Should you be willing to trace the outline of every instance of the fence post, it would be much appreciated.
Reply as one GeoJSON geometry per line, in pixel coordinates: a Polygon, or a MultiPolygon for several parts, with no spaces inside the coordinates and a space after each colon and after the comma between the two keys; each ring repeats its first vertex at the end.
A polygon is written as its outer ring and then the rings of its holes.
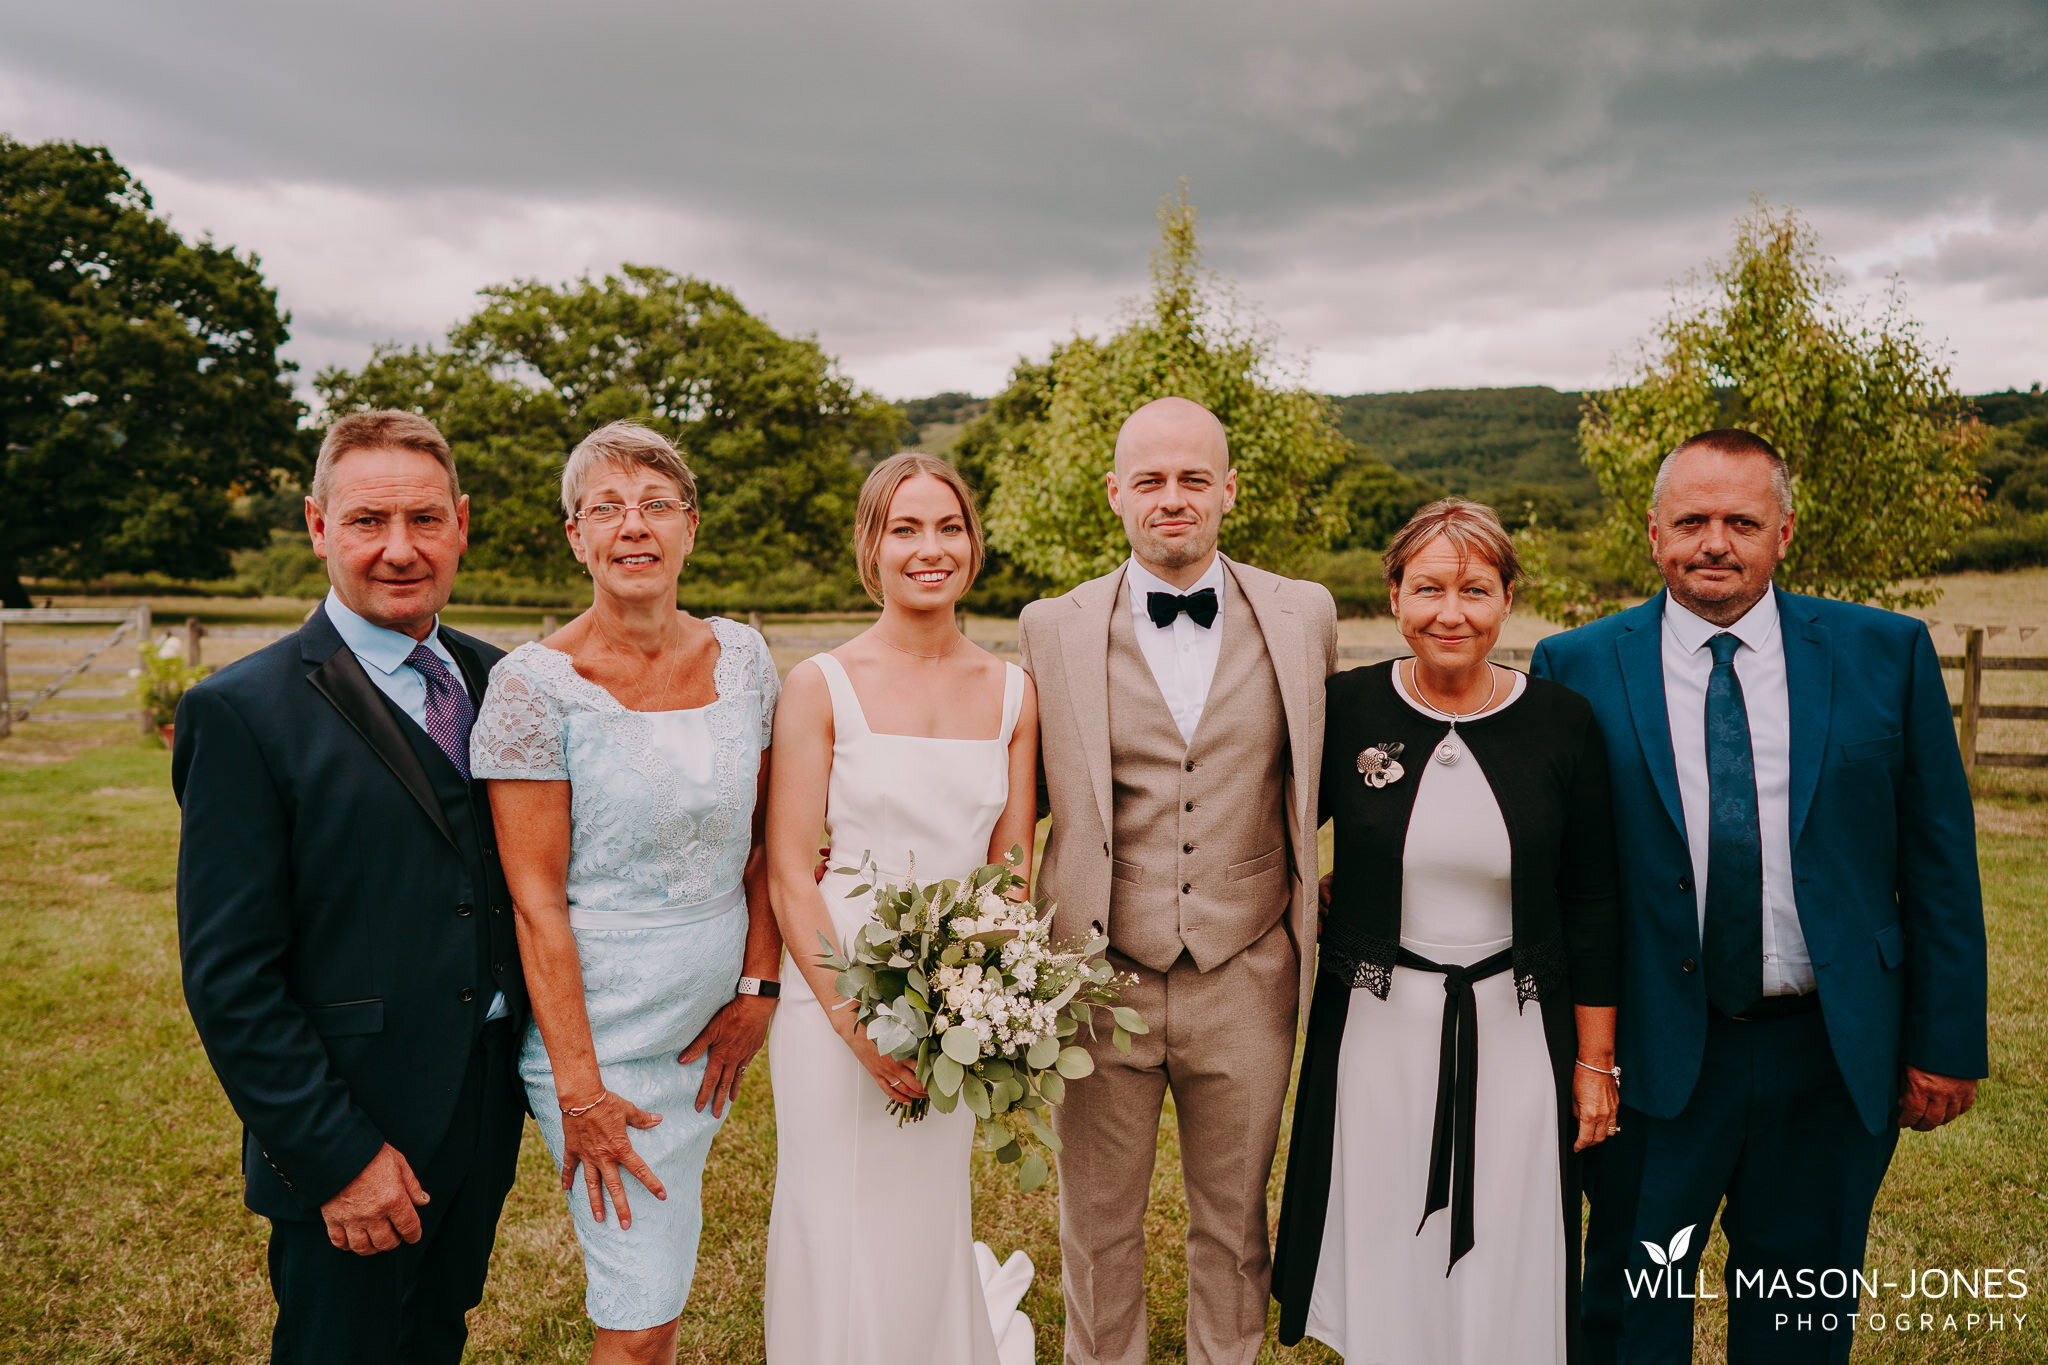
{"type": "Polygon", "coordinates": [[[761,632],[763,622],[762,613],[758,610],[749,612],[748,625],[757,632],[761,632]]]}
{"type": "Polygon", "coordinates": [[[1977,764],[1979,710],[1985,630],[1979,626],[1968,629],[1965,642],[1960,705],[1959,744],[1966,778],[1973,781],[1977,764]]]}
{"type": "Polygon", "coordinates": [[[8,687],[7,664],[6,622],[0,619],[0,738],[6,738],[11,734],[12,722],[11,703],[8,687]]]}
{"type": "MultiPolygon", "coordinates": [[[[153,629],[152,610],[146,599],[137,603],[135,611],[135,625],[137,636],[138,658],[139,665],[146,668],[153,629]]],[[[155,732],[148,709],[138,705],[137,716],[140,735],[147,738],[155,732]]]]}
{"type": "Polygon", "coordinates": [[[540,638],[545,639],[552,636],[558,629],[558,617],[552,613],[547,613],[542,615],[540,623],[540,638]]]}
{"type": "Polygon", "coordinates": [[[202,641],[205,633],[204,627],[197,617],[187,617],[184,627],[186,662],[195,669],[201,666],[202,641]]]}

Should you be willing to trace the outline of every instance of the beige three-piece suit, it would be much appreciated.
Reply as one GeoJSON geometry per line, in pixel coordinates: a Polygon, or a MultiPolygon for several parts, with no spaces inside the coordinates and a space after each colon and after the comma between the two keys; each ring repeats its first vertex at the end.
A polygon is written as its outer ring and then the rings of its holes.
{"type": "Polygon", "coordinates": [[[1107,930],[1113,966],[1139,978],[1123,997],[1151,1026],[1127,1058],[1111,1048],[1106,1027],[1089,1047],[1098,1067],[1057,1108],[1067,1362],[1139,1365],[1145,1360],[1144,1225],[1164,1092],[1174,1092],[1189,1216],[1187,1354],[1195,1365],[1251,1365],[1264,1332],[1271,1263],[1265,1197],[1297,1029],[1312,977],[1324,683],[1336,664],[1334,603],[1324,587],[1226,561],[1219,659],[1192,741],[1184,740],[1137,641],[1123,567],[1023,611],[1022,655],[1038,689],[1043,801],[1053,817],[1038,888],[1057,901],[1056,937],[1107,930]]]}

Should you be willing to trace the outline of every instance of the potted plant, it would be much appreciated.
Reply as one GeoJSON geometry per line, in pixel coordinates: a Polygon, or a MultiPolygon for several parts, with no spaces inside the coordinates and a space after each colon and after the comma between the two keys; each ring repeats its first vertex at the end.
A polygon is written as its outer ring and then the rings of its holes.
{"type": "Polygon", "coordinates": [[[167,748],[172,744],[176,709],[185,691],[211,670],[186,662],[184,643],[176,636],[167,632],[155,642],[141,647],[141,666],[129,672],[136,681],[137,700],[167,748]]]}

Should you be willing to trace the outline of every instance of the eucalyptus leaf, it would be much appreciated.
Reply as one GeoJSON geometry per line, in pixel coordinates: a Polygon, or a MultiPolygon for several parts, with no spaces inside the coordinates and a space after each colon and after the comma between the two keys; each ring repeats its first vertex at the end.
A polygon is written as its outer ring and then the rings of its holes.
{"type": "Polygon", "coordinates": [[[1014,1163],[1019,1161],[1023,1154],[1021,1146],[1015,1140],[995,1150],[993,1154],[998,1163],[1014,1163]]]}
{"type": "Polygon", "coordinates": [[[1057,1071],[1047,1071],[1039,1077],[1039,1086],[1040,1092],[1049,1104],[1056,1105],[1063,1102],[1065,1081],[1057,1071]]]}
{"type": "Polygon", "coordinates": [[[1054,1038],[1042,1038],[1031,1045],[1026,1054],[1026,1064],[1036,1070],[1043,1070],[1054,1065],[1060,1049],[1058,1040],[1054,1038]]]}
{"type": "Polygon", "coordinates": [[[1032,1133],[1048,1148],[1056,1154],[1062,1150],[1061,1140],[1052,1126],[1034,1110],[1026,1109],[1025,1113],[1032,1133]]]}
{"type": "Polygon", "coordinates": [[[1112,1013],[1115,1022],[1123,1029],[1132,1034],[1144,1034],[1149,1032],[1149,1027],[1138,1012],[1128,1007],[1118,1006],[1113,1008],[1112,1013]]]}
{"type": "Polygon", "coordinates": [[[1024,1159],[1018,1175],[1018,1185],[1020,1190],[1025,1193],[1033,1192],[1045,1184],[1050,1174],[1048,1165],[1042,1153],[1034,1151],[1024,1159]]]}
{"type": "Polygon", "coordinates": [[[990,1114],[989,1096],[986,1085],[977,1078],[971,1075],[963,1077],[962,1088],[962,1097],[971,1111],[981,1118],[988,1118],[990,1114]]]}
{"type": "Polygon", "coordinates": [[[1079,1079],[1090,1075],[1095,1069],[1094,1063],[1088,1052],[1079,1047],[1069,1047],[1062,1050],[1056,1061],[1056,1073],[1068,1080],[1079,1079]]]}
{"type": "Polygon", "coordinates": [[[1112,1036],[1112,1044],[1120,1054],[1128,1056],[1132,1053],[1132,1044],[1131,1035],[1120,1025],[1114,1028],[1112,1036]]]}
{"type": "Polygon", "coordinates": [[[1005,1147],[1015,1145],[1016,1139],[1009,1129],[1000,1123],[990,1119],[982,1122],[980,1126],[982,1143],[985,1149],[991,1152],[996,1152],[1005,1147]]]}
{"type": "Polygon", "coordinates": [[[961,1064],[941,1051],[931,1062],[932,1090],[949,1095],[957,1095],[965,1072],[961,1064]]]}
{"type": "Polygon", "coordinates": [[[945,1055],[964,1067],[972,1065],[978,1059],[980,1046],[978,1035],[972,1028],[957,1024],[941,1034],[941,1044],[945,1055]]]}

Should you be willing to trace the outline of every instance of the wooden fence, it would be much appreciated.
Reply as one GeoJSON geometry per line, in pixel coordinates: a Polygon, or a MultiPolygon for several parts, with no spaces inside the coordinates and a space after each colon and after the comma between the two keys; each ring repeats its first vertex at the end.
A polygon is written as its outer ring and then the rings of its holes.
{"type": "Polygon", "coordinates": [[[1985,656],[1986,628],[1964,626],[1964,652],[1959,656],[1942,656],[1942,667],[1962,671],[1961,698],[1951,706],[1958,723],[1958,741],[1966,773],[1973,779],[1978,766],[2048,768],[2048,752],[1985,752],[1978,750],[1979,723],[1985,720],[2020,721],[2048,721],[2048,706],[1987,704],[1981,700],[1984,673],[2004,671],[2048,672],[2048,656],[1985,656]]]}
{"type": "Polygon", "coordinates": [[[53,710],[46,705],[61,694],[67,700],[132,698],[133,686],[78,686],[79,681],[95,674],[116,674],[124,684],[131,666],[128,645],[137,664],[152,635],[151,607],[145,601],[133,608],[113,610],[69,609],[0,609],[0,739],[12,733],[14,725],[25,722],[119,722],[138,726],[143,735],[151,731],[147,715],[139,710],[53,710]],[[10,673],[28,678],[50,677],[23,700],[15,700],[10,687],[10,673]],[[115,627],[103,637],[80,639],[74,634],[49,628],[106,625],[115,627]],[[10,659],[10,648],[38,656],[32,659],[10,659]],[[110,651],[116,652],[113,662],[101,662],[110,651]]]}

